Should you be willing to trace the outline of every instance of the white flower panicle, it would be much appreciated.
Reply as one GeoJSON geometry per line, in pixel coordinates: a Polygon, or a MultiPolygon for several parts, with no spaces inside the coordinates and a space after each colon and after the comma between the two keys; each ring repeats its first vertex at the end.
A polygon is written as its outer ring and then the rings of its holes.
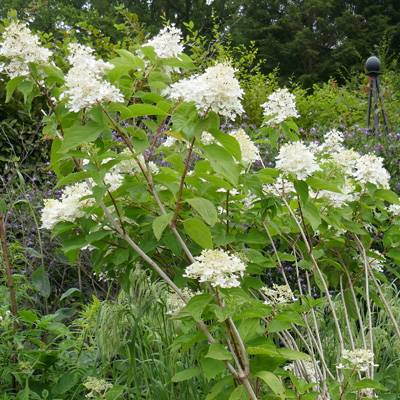
{"type": "Polygon", "coordinates": [[[339,151],[332,154],[331,155],[332,160],[347,174],[351,175],[354,173],[357,161],[361,156],[359,153],[352,149],[346,149],[344,148],[339,151]]]}
{"type": "Polygon", "coordinates": [[[93,54],[94,50],[89,47],[75,43],[71,43],[69,47],[70,54],[67,61],[72,65],[65,78],[65,82],[66,90],[61,94],[61,99],[68,98],[68,107],[71,112],[78,112],[81,110],[103,102],[124,102],[123,96],[119,89],[103,78],[104,74],[115,67],[112,64],[96,59],[93,54]]]}
{"type": "Polygon", "coordinates": [[[279,285],[274,283],[272,288],[265,287],[261,288],[261,290],[267,298],[267,300],[265,300],[265,304],[271,304],[275,305],[280,304],[286,304],[295,301],[296,299],[291,289],[288,285],[279,285]]]}
{"type": "Polygon", "coordinates": [[[322,150],[326,151],[330,153],[335,153],[340,152],[344,149],[343,145],[344,139],[343,133],[338,130],[334,129],[329,131],[324,135],[324,141],[320,148],[320,152],[322,150]]]}
{"type": "Polygon", "coordinates": [[[201,283],[206,282],[210,283],[214,287],[229,288],[241,286],[239,280],[243,275],[246,268],[246,265],[238,256],[222,250],[203,250],[201,254],[195,258],[195,262],[186,268],[184,276],[189,278],[196,279],[201,283]]]}
{"type": "Polygon", "coordinates": [[[276,125],[281,123],[290,117],[297,118],[299,117],[295,102],[295,96],[290,93],[288,89],[284,88],[285,89],[279,89],[274,92],[268,97],[268,101],[261,105],[264,109],[264,115],[266,118],[265,125],[276,125]]]}
{"type": "Polygon", "coordinates": [[[343,350],[342,359],[342,363],[336,366],[339,369],[353,369],[360,372],[365,372],[371,367],[377,366],[377,364],[374,364],[374,354],[371,350],[367,349],[357,349],[353,350],[343,350]]]}
{"type": "Polygon", "coordinates": [[[167,147],[171,147],[175,144],[177,140],[176,138],[172,136],[168,136],[162,145],[162,146],[167,147]]]}
{"type": "Polygon", "coordinates": [[[371,183],[379,187],[385,188],[389,188],[389,184],[390,176],[388,172],[384,167],[382,158],[372,154],[367,154],[362,156],[356,161],[355,166],[354,178],[359,182],[363,184],[371,183]]]}
{"type": "Polygon", "coordinates": [[[400,216],[400,205],[396,204],[393,204],[388,207],[387,206],[387,210],[392,216],[396,217],[400,216]]]}
{"type": "Polygon", "coordinates": [[[269,195],[273,195],[279,197],[285,197],[291,194],[291,193],[295,193],[295,188],[293,183],[286,179],[281,176],[279,176],[273,184],[269,184],[263,185],[262,189],[265,194],[269,195]]]}
{"type": "Polygon", "coordinates": [[[149,46],[153,47],[156,53],[159,58],[176,58],[183,52],[184,48],[182,41],[183,36],[181,30],[173,25],[168,25],[163,28],[157,35],[144,44],[144,46],[149,46]]]}
{"type": "Polygon", "coordinates": [[[201,141],[203,145],[209,145],[215,143],[215,139],[213,135],[210,133],[206,131],[203,131],[201,135],[200,140],[201,141]]]}
{"type": "MultiPolygon", "coordinates": [[[[168,297],[167,295],[166,300],[167,314],[172,315],[174,315],[178,313],[186,304],[179,295],[175,292],[168,292],[168,297]]],[[[183,293],[187,300],[189,300],[196,295],[200,294],[202,292],[197,291],[197,292],[192,291],[190,288],[186,287],[182,289],[181,288],[182,294],[183,293]]]]}
{"type": "Polygon", "coordinates": [[[6,27],[2,35],[2,42],[0,45],[0,56],[3,56],[8,59],[7,63],[3,65],[3,70],[10,78],[14,78],[18,76],[25,76],[29,74],[29,63],[44,64],[48,63],[52,53],[49,49],[42,47],[38,36],[32,33],[25,23],[19,22],[13,22],[8,26],[6,27]]]}
{"type": "Polygon", "coordinates": [[[318,197],[327,200],[330,206],[335,208],[339,208],[343,206],[348,203],[355,201],[359,198],[359,193],[355,192],[355,187],[347,180],[341,189],[341,193],[326,190],[322,190],[317,193],[318,197]]]}
{"type": "Polygon", "coordinates": [[[165,92],[172,100],[182,100],[195,103],[197,109],[201,115],[205,115],[209,110],[233,120],[238,115],[243,114],[243,108],[240,101],[243,95],[243,91],[240,86],[239,82],[235,77],[235,70],[228,64],[221,63],[208,68],[202,75],[196,75],[186,79],[183,79],[171,85],[165,92]]]}
{"type": "Polygon", "coordinates": [[[83,385],[84,385],[86,389],[90,390],[90,392],[84,397],[89,398],[97,398],[100,396],[102,396],[114,386],[106,381],[106,380],[93,377],[88,377],[86,381],[83,385]]]}
{"type": "Polygon", "coordinates": [[[238,142],[240,147],[241,152],[242,162],[247,166],[252,164],[256,161],[261,159],[260,153],[258,148],[253,142],[249,136],[242,128],[237,130],[230,133],[230,135],[234,137],[238,142]]]}
{"type": "Polygon", "coordinates": [[[292,372],[296,377],[300,378],[304,378],[310,383],[320,383],[320,377],[315,364],[311,361],[302,361],[297,363],[293,362],[285,366],[284,370],[292,372]]]}
{"type": "Polygon", "coordinates": [[[368,262],[371,268],[378,272],[382,272],[384,271],[384,267],[383,263],[385,262],[385,257],[379,251],[375,250],[371,250],[372,255],[368,256],[368,262]]]}
{"type": "Polygon", "coordinates": [[[320,169],[313,153],[305,144],[300,141],[285,144],[281,147],[276,160],[276,167],[282,171],[284,175],[291,174],[295,175],[297,179],[302,180],[306,179],[309,176],[320,169]]]}
{"type": "Polygon", "coordinates": [[[82,199],[83,197],[90,196],[92,193],[88,185],[84,181],[70,186],[66,186],[60,199],[45,199],[41,215],[42,228],[51,230],[57,223],[62,221],[73,222],[77,219],[83,217],[84,215],[82,208],[89,206],[93,204],[93,199],[82,199]]]}

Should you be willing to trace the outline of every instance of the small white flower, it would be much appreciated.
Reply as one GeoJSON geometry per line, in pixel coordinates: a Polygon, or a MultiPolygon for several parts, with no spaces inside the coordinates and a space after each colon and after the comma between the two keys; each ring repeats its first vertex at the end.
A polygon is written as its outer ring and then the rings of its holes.
{"type": "Polygon", "coordinates": [[[186,268],[184,276],[189,278],[196,279],[200,282],[208,282],[214,287],[230,288],[240,286],[240,282],[239,280],[243,275],[247,265],[237,256],[228,252],[221,250],[203,250],[201,254],[195,258],[195,262],[186,268]]]}
{"type": "Polygon", "coordinates": [[[144,44],[144,46],[149,46],[153,47],[158,57],[163,58],[175,58],[179,56],[183,51],[184,47],[182,43],[182,31],[178,28],[173,25],[168,25],[163,28],[157,35],[144,44]]]}
{"type": "Polygon", "coordinates": [[[210,133],[206,131],[203,131],[201,135],[200,142],[201,140],[202,144],[207,145],[213,144],[215,141],[215,140],[214,136],[210,133]]]}
{"type": "Polygon", "coordinates": [[[299,361],[297,362],[293,362],[287,365],[282,369],[289,371],[299,378],[305,378],[308,382],[313,383],[320,383],[320,377],[318,372],[316,369],[316,365],[311,361],[299,361]]]}
{"type": "Polygon", "coordinates": [[[265,304],[286,304],[295,301],[296,299],[291,289],[288,285],[279,285],[274,283],[272,288],[263,287],[261,290],[267,298],[267,300],[265,300],[265,304]]]}
{"type": "Polygon", "coordinates": [[[383,165],[383,159],[372,154],[367,154],[362,156],[356,161],[355,166],[355,170],[353,174],[354,178],[359,182],[363,184],[371,183],[379,187],[385,188],[389,188],[389,184],[390,176],[388,172],[383,165]]]}
{"type": "Polygon", "coordinates": [[[262,189],[265,194],[269,195],[271,194],[278,197],[285,197],[295,192],[294,184],[281,176],[280,176],[276,179],[275,183],[271,184],[263,185],[262,189]]]}
{"type": "Polygon", "coordinates": [[[318,197],[321,198],[326,199],[330,205],[335,208],[339,208],[345,205],[358,199],[360,195],[359,193],[355,192],[355,187],[347,180],[341,189],[341,193],[326,190],[322,190],[318,192],[318,197]]]}
{"type": "Polygon", "coordinates": [[[274,92],[268,97],[268,101],[261,105],[264,109],[264,116],[268,119],[265,121],[265,125],[276,125],[281,123],[291,116],[295,118],[299,117],[295,102],[295,96],[288,91],[285,87],[284,89],[279,89],[274,92]]]}
{"type": "Polygon", "coordinates": [[[343,350],[342,359],[342,363],[336,366],[339,369],[353,369],[357,371],[364,372],[368,370],[372,365],[373,367],[378,366],[374,362],[374,354],[371,350],[367,349],[356,349],[354,350],[343,350]]]}
{"type": "Polygon", "coordinates": [[[197,109],[201,115],[205,115],[208,111],[213,111],[218,114],[233,120],[238,115],[243,114],[243,108],[240,101],[243,95],[243,91],[240,87],[239,81],[235,77],[235,70],[228,64],[217,64],[214,66],[210,67],[201,75],[196,75],[189,78],[178,81],[165,90],[165,94],[173,100],[182,100],[195,103],[197,109]]]}
{"type": "MultiPolygon", "coordinates": [[[[167,295],[166,300],[167,314],[172,315],[174,315],[178,313],[186,304],[179,295],[175,292],[168,292],[168,297],[167,295]]],[[[181,290],[186,298],[188,302],[192,297],[201,293],[200,291],[194,292],[190,289],[190,288],[186,287],[181,290]]]]}
{"type": "Polygon", "coordinates": [[[393,204],[388,207],[387,206],[387,210],[392,216],[396,217],[400,216],[400,205],[396,204],[393,204]]]}
{"type": "Polygon", "coordinates": [[[300,141],[284,144],[280,149],[276,162],[276,167],[281,170],[285,174],[291,174],[295,175],[297,179],[302,180],[306,179],[309,176],[320,169],[315,159],[313,152],[309,150],[305,144],[300,141]]]}
{"type": "Polygon", "coordinates": [[[162,146],[167,147],[171,147],[175,144],[177,140],[176,138],[172,136],[168,136],[164,143],[163,142],[162,146]]]}
{"type": "Polygon", "coordinates": [[[256,161],[261,159],[261,157],[258,149],[251,139],[243,129],[239,129],[230,133],[230,135],[234,137],[238,142],[240,147],[241,153],[242,161],[246,166],[251,164],[256,161]]]}
{"type": "Polygon", "coordinates": [[[42,47],[38,36],[32,33],[25,23],[17,22],[13,22],[7,27],[6,27],[2,35],[3,42],[0,45],[0,56],[3,56],[8,59],[8,62],[4,64],[2,70],[11,78],[19,76],[25,76],[29,74],[29,63],[44,64],[48,63],[52,53],[49,49],[42,47]]]}
{"type": "Polygon", "coordinates": [[[96,59],[93,54],[94,50],[86,46],[75,43],[70,43],[69,48],[70,54],[67,59],[72,66],[65,77],[65,83],[66,89],[59,98],[67,98],[69,111],[76,112],[102,102],[124,102],[123,96],[119,89],[107,81],[103,77],[105,73],[115,67],[112,64],[96,59]]]}

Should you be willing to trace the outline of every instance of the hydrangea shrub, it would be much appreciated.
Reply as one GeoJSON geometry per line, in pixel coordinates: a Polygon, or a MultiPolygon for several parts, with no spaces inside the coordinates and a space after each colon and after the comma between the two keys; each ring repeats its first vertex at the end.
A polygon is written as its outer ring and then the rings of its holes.
{"type": "MultiPolygon", "coordinates": [[[[341,131],[327,131],[322,144],[302,142],[293,119],[298,117],[294,96],[285,89],[276,91],[263,106],[269,133],[283,142],[273,168],[266,168],[263,154],[242,127],[225,130],[226,122],[244,113],[241,101],[243,92],[231,66],[225,62],[198,72],[184,50],[181,31],[170,25],[134,52],[119,50],[117,57],[107,62],[99,59],[89,47],[76,43],[70,44],[67,72],[56,66],[50,50],[41,47],[37,37],[19,22],[11,22],[3,34],[0,54],[4,57],[3,72],[8,76],[7,97],[18,94],[44,96],[48,104],[43,121],[43,135],[52,141],[51,167],[57,175],[61,195],[44,201],[41,226],[60,238],[65,253],[72,263],[80,251],[89,252],[95,270],[118,279],[121,285],[129,285],[129,272],[140,261],[168,284],[171,291],[170,317],[181,321],[182,333],[175,341],[173,351],[183,351],[195,345],[199,350],[198,364],[175,375],[174,382],[184,381],[202,373],[215,383],[207,399],[352,399],[371,398],[385,389],[376,377],[379,361],[374,353],[375,311],[383,309],[389,316],[400,339],[398,324],[384,293],[388,282],[385,272],[399,263],[399,198],[389,187],[389,176],[380,158],[372,154],[362,155],[344,146],[341,131]],[[326,318],[333,323],[332,335],[323,338],[320,326],[326,318]],[[277,271],[272,282],[270,270],[277,271]]],[[[90,382],[92,393],[108,388],[95,389],[90,382]]]]}

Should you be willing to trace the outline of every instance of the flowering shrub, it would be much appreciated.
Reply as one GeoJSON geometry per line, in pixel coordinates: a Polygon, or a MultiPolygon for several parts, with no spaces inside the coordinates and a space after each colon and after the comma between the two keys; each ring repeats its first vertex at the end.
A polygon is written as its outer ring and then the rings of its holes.
{"type": "MultiPolygon", "coordinates": [[[[243,129],[223,131],[223,123],[243,113],[241,99],[243,94],[233,68],[227,62],[209,67],[202,73],[195,70],[190,58],[182,52],[181,35],[175,27],[167,27],[134,52],[120,50],[117,57],[107,62],[98,59],[90,48],[77,44],[70,44],[69,70],[65,73],[48,59],[33,60],[25,50],[33,41],[38,46],[35,36],[28,32],[15,37],[21,50],[18,54],[3,51],[6,66],[22,63],[24,74],[11,74],[7,87],[10,96],[16,91],[35,90],[46,98],[49,106],[43,122],[46,136],[52,139],[51,165],[57,176],[62,196],[44,201],[41,224],[60,238],[65,254],[73,261],[80,251],[89,251],[95,269],[129,286],[129,272],[141,261],[168,285],[174,297],[171,315],[182,324],[182,334],[175,339],[173,348],[182,352],[196,345],[199,355],[197,364],[176,374],[173,382],[185,381],[201,374],[215,383],[207,399],[349,399],[371,397],[386,388],[375,378],[380,361],[374,353],[374,326],[378,311],[385,310],[400,340],[400,329],[383,289],[388,283],[384,272],[400,262],[398,212],[399,198],[389,188],[389,176],[380,157],[370,154],[362,155],[344,146],[342,134],[336,130],[327,132],[322,143],[301,142],[294,118],[298,116],[294,97],[286,90],[277,91],[264,106],[266,123],[271,136],[285,135],[273,168],[265,167],[262,153],[243,129]],[[318,328],[328,318],[333,324],[332,335],[324,339],[318,328]],[[268,271],[275,268],[280,275],[274,283],[267,280],[268,271]],[[337,352],[328,356],[328,348],[333,344],[337,352]],[[115,272],[122,264],[125,269],[121,275],[115,272]]],[[[4,44],[9,41],[9,32],[16,32],[19,23],[11,22],[3,37],[4,44]]],[[[96,390],[90,381],[91,395],[104,394],[112,383],[96,390]]]]}

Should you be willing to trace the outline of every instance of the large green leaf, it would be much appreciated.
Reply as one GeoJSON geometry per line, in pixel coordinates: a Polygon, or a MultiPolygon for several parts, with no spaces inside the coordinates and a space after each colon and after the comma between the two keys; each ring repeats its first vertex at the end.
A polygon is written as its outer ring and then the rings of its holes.
{"type": "Polygon", "coordinates": [[[223,361],[227,360],[227,361],[232,359],[232,355],[231,354],[222,344],[216,343],[212,343],[210,346],[208,351],[205,357],[207,358],[211,358],[211,359],[223,361]]]}
{"type": "Polygon", "coordinates": [[[194,217],[188,219],[183,222],[185,232],[190,236],[192,240],[204,248],[213,248],[213,242],[210,230],[204,223],[203,221],[198,218],[194,217]]]}
{"type": "Polygon", "coordinates": [[[161,237],[163,232],[167,226],[168,226],[171,221],[173,217],[173,213],[169,213],[160,216],[154,219],[152,225],[153,230],[154,234],[158,241],[161,237]]]}
{"type": "Polygon", "coordinates": [[[232,157],[223,147],[216,145],[209,145],[204,148],[205,156],[209,160],[212,167],[215,171],[220,174],[236,187],[237,187],[240,173],[240,166],[236,163],[232,157]]]}
{"type": "Polygon", "coordinates": [[[276,395],[283,399],[285,398],[285,390],[284,386],[282,382],[276,375],[269,371],[260,371],[254,376],[256,376],[264,381],[276,395]]]}
{"type": "Polygon", "coordinates": [[[90,122],[86,125],[82,125],[78,122],[69,128],[64,129],[64,140],[62,146],[62,151],[66,151],[73,148],[86,143],[89,143],[97,139],[102,132],[107,128],[104,125],[98,124],[94,122],[90,122]]]}
{"type": "Polygon", "coordinates": [[[229,400],[248,400],[248,397],[247,392],[243,385],[240,385],[234,389],[229,398],[229,400]]]}
{"type": "Polygon", "coordinates": [[[211,226],[215,225],[218,219],[217,211],[213,203],[208,200],[203,198],[197,197],[198,198],[187,199],[186,201],[198,212],[205,222],[211,226]]]}
{"type": "Polygon", "coordinates": [[[247,352],[251,355],[263,355],[273,357],[282,358],[288,360],[309,360],[310,356],[304,353],[296,351],[291,349],[285,348],[279,348],[274,345],[270,343],[266,343],[266,344],[258,346],[249,347],[247,352]]]}
{"type": "Polygon", "coordinates": [[[153,105],[149,104],[135,104],[128,106],[126,111],[123,116],[124,119],[132,118],[142,116],[165,116],[168,114],[163,110],[153,105]]]}
{"type": "Polygon", "coordinates": [[[197,321],[199,321],[204,310],[207,306],[213,299],[211,295],[207,293],[203,293],[203,294],[196,295],[192,297],[183,309],[181,310],[181,314],[183,315],[187,314],[197,321]]]}

